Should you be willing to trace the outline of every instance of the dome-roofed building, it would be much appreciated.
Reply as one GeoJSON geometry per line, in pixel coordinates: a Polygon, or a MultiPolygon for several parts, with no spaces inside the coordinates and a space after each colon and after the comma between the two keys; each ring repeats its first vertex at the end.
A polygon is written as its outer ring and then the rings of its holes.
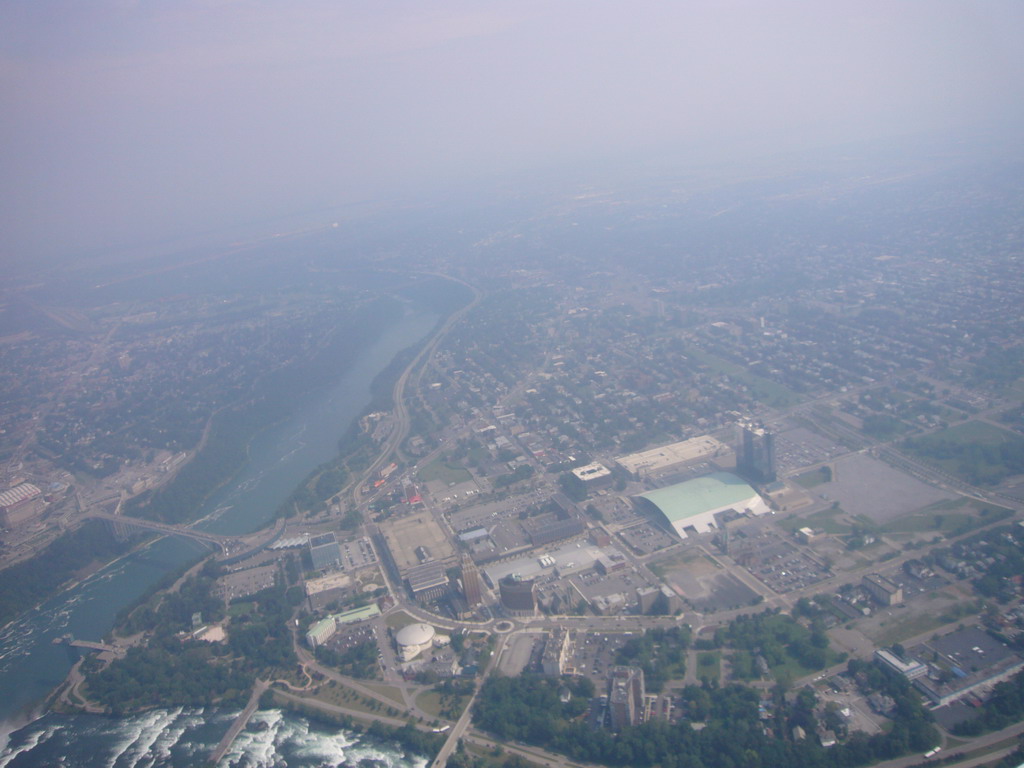
{"type": "Polygon", "coordinates": [[[734,474],[723,472],[716,473],[645,493],[636,498],[652,506],[682,538],[687,536],[686,529],[691,528],[698,533],[706,532],[715,527],[715,515],[730,509],[740,514],[762,515],[770,511],[769,507],[752,487],[734,474]]]}
{"type": "Polygon", "coordinates": [[[431,625],[423,623],[414,623],[406,626],[399,630],[395,637],[400,657],[403,662],[412,660],[424,650],[432,646],[435,636],[435,629],[431,625]]]}

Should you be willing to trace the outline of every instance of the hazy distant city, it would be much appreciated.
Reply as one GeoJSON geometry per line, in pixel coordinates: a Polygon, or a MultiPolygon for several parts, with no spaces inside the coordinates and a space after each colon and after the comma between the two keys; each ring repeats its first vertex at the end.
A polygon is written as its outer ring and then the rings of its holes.
{"type": "MultiPolygon", "coordinates": [[[[341,266],[355,236],[335,227],[150,271],[143,264],[116,281],[12,285],[4,308],[3,560],[11,575],[5,620],[147,537],[178,531],[211,553],[178,578],[171,593],[147,591],[128,606],[106,637],[55,637],[87,651],[51,703],[61,711],[127,712],[137,708],[249,701],[233,733],[271,706],[422,730],[451,765],[593,762],[670,765],[669,753],[613,758],[601,734],[619,733],[621,749],[641,749],[664,724],[678,724],[676,749],[711,748],[737,715],[715,715],[716,707],[753,707],[757,728],[743,738],[827,765],[833,752],[857,764],[944,749],[986,749],[993,697],[1021,670],[1024,470],[1020,258],[1022,194],[1016,169],[975,168],[934,174],[907,163],[898,176],[780,176],[768,181],[681,179],[641,195],[610,188],[548,194],[498,228],[440,209],[430,230],[385,238],[341,266]],[[248,443],[323,389],[360,355],[353,328],[371,339],[413,306],[430,306],[440,321],[375,380],[372,400],[331,459],[312,470],[260,531],[218,532],[193,524],[199,504],[240,470],[248,443]],[[54,553],[74,536],[96,551],[62,572],[54,553]],[[515,702],[539,696],[531,712],[515,702]]],[[[233,735],[210,754],[229,761],[233,735]]]]}
{"type": "Polygon", "coordinates": [[[360,3],[332,0],[141,3],[0,2],[0,711],[0,768],[598,768],[826,768],[1024,765],[1024,50],[1024,6],[1014,0],[635,2],[360,3]]]}

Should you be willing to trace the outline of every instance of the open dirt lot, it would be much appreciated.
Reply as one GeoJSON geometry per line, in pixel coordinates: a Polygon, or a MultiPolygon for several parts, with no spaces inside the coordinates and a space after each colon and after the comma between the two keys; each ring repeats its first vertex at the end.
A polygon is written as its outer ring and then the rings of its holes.
{"type": "Polygon", "coordinates": [[[426,547],[434,560],[442,561],[454,557],[455,552],[444,533],[429,513],[423,512],[418,514],[385,523],[381,527],[391,553],[400,572],[419,564],[419,560],[415,553],[415,549],[420,546],[426,547]]]}
{"type": "Polygon", "coordinates": [[[658,570],[664,572],[666,580],[690,601],[698,610],[711,612],[747,605],[756,597],[756,593],[701,553],[692,550],[681,556],[670,557],[659,563],[658,570]]]}

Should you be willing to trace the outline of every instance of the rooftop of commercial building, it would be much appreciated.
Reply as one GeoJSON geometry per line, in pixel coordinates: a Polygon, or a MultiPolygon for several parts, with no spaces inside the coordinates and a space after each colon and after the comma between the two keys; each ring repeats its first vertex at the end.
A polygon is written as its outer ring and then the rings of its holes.
{"type": "Polygon", "coordinates": [[[337,540],[335,534],[332,532],[316,535],[309,539],[309,543],[310,547],[315,547],[333,544],[337,544],[337,540]]]}
{"type": "Polygon", "coordinates": [[[381,614],[380,610],[376,603],[371,604],[350,610],[333,616],[337,624],[346,624],[353,623],[378,616],[381,614]]]}
{"type": "Polygon", "coordinates": [[[650,472],[707,457],[716,455],[720,452],[726,450],[726,446],[713,437],[706,435],[616,458],[615,461],[626,470],[632,473],[650,472]]]}
{"type": "Polygon", "coordinates": [[[724,472],[717,472],[698,478],[641,494],[641,496],[654,504],[673,524],[711,511],[745,503],[758,495],[753,488],[736,475],[724,472]]]}

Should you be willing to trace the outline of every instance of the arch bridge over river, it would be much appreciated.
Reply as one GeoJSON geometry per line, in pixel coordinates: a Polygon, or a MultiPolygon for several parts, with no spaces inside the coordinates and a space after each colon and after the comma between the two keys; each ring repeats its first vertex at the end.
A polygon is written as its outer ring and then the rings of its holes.
{"type": "Polygon", "coordinates": [[[172,536],[182,537],[219,547],[220,552],[217,558],[223,561],[240,560],[253,554],[274,542],[283,532],[286,522],[284,518],[279,518],[272,528],[243,536],[237,536],[213,533],[185,526],[176,525],[127,516],[98,511],[85,514],[82,519],[96,519],[105,521],[116,536],[120,527],[140,529],[172,536]]]}

